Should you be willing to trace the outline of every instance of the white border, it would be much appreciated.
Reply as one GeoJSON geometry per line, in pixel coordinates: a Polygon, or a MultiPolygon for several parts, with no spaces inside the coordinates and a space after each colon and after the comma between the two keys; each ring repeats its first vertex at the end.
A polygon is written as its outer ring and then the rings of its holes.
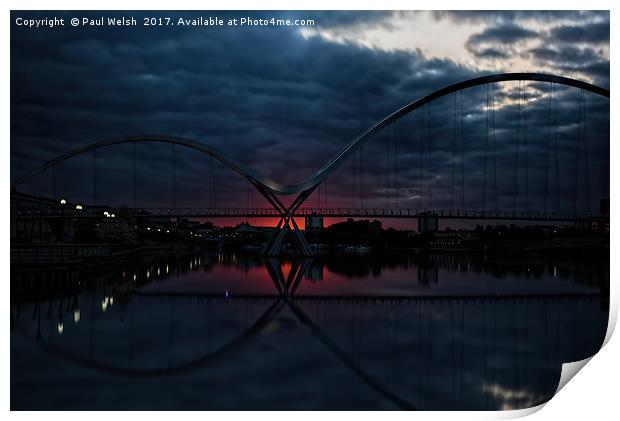
{"type": "MultiPolygon", "coordinates": [[[[203,1],[176,0],[172,2],[153,0],[148,2],[132,0],[94,0],[87,2],[74,0],[50,1],[12,1],[5,1],[4,27],[2,41],[4,64],[1,68],[3,101],[2,124],[5,137],[2,143],[0,171],[9,191],[10,167],[10,68],[8,63],[10,47],[10,10],[98,10],[284,10],[337,10],[344,9],[361,10],[374,9],[393,10],[428,9],[431,5],[433,10],[483,10],[611,10],[611,56],[615,56],[617,17],[615,6],[618,2],[596,0],[584,1],[565,0],[561,2],[548,0],[494,1],[471,0],[465,3],[461,1],[439,0],[424,3],[399,0],[384,0],[379,3],[367,0],[352,1],[324,0],[291,2],[282,0],[209,2],[203,1]]],[[[598,355],[594,356],[577,379],[572,381],[540,411],[536,412],[541,407],[528,410],[501,412],[478,412],[460,413],[442,412],[410,414],[406,412],[384,413],[365,412],[345,414],[361,421],[378,417],[408,420],[412,417],[427,419],[499,419],[520,417],[536,411],[534,418],[543,419],[582,420],[587,417],[613,417],[618,411],[616,387],[617,383],[618,363],[615,358],[620,348],[617,338],[609,341],[617,319],[618,303],[618,265],[616,259],[611,259],[610,322],[605,346],[598,355]]],[[[10,300],[9,271],[9,195],[7,190],[1,197],[3,214],[0,222],[2,243],[3,293],[3,308],[8,309],[10,300]]],[[[289,419],[293,416],[303,421],[314,421],[317,416],[339,418],[346,415],[341,413],[283,412],[261,412],[249,414],[230,412],[208,414],[224,421],[250,416],[257,420],[289,419]]],[[[91,417],[96,420],[104,418],[107,414],[94,412],[86,414],[77,412],[37,413],[13,413],[9,416],[16,418],[46,417],[53,421],[91,417]]],[[[611,219],[615,221],[619,219],[618,209],[613,203],[617,193],[619,171],[617,167],[619,148],[611,141],[611,219]]],[[[5,345],[2,349],[2,361],[4,365],[4,383],[2,387],[2,397],[6,411],[10,409],[10,365],[9,336],[8,331],[5,335],[5,345]]],[[[183,417],[194,419],[205,418],[204,413],[182,413],[183,417]]],[[[616,120],[611,119],[611,139],[615,139],[618,132],[616,120]]],[[[158,419],[168,418],[169,414],[152,412],[144,415],[158,419]]],[[[611,233],[612,251],[618,242],[618,233],[612,228],[611,233]]],[[[114,415],[129,418],[142,416],[137,413],[124,413],[114,415]]],[[[616,75],[611,64],[612,86],[616,75]]],[[[611,106],[611,115],[615,115],[613,100],[611,106]]]]}

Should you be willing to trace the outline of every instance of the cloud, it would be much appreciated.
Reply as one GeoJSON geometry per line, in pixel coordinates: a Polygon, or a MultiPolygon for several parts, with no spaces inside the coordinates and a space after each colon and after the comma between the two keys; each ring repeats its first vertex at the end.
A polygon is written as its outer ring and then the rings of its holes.
{"type": "Polygon", "coordinates": [[[562,66],[568,63],[575,63],[586,64],[600,59],[600,57],[592,48],[583,48],[568,46],[558,47],[550,46],[545,48],[541,47],[531,49],[530,52],[536,60],[550,62],[562,66]]]}
{"type": "Polygon", "coordinates": [[[495,60],[506,59],[510,57],[510,53],[506,51],[503,51],[497,48],[483,48],[481,49],[474,49],[471,51],[475,56],[479,58],[483,58],[495,60]]]}
{"type": "Polygon", "coordinates": [[[605,87],[609,87],[609,61],[600,54],[595,48],[589,47],[580,47],[569,45],[551,45],[543,47],[542,46],[530,49],[528,53],[533,57],[535,63],[542,66],[552,66],[565,72],[587,74],[599,84],[605,87]]]}
{"type": "Polygon", "coordinates": [[[478,45],[484,43],[491,43],[512,44],[536,37],[537,35],[536,31],[529,30],[517,25],[511,24],[504,24],[487,28],[481,32],[470,37],[467,42],[467,45],[478,45]]]}
{"type": "Polygon", "coordinates": [[[478,58],[483,58],[495,60],[504,60],[508,59],[516,54],[515,45],[537,37],[537,32],[533,31],[511,23],[488,27],[481,32],[471,35],[466,42],[465,46],[468,51],[478,58]]]}
{"type": "Polygon", "coordinates": [[[600,43],[608,46],[610,37],[609,28],[610,28],[609,21],[600,21],[600,22],[577,25],[563,25],[555,27],[550,30],[550,39],[553,41],[567,43],[583,43],[596,44],[600,43]]]}

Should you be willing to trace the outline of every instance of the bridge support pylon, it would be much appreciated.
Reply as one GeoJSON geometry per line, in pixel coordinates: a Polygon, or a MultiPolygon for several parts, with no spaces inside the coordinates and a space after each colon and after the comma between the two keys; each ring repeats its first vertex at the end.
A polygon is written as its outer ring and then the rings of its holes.
{"type": "Polygon", "coordinates": [[[262,253],[267,256],[278,256],[280,253],[285,240],[289,235],[291,238],[291,242],[295,250],[297,255],[307,257],[313,256],[313,252],[306,240],[302,232],[292,216],[288,215],[281,218],[278,224],[274,229],[262,253]]]}
{"type": "Polygon", "coordinates": [[[293,217],[295,212],[299,207],[309,196],[316,187],[316,185],[300,193],[294,201],[287,207],[271,192],[261,185],[253,180],[250,180],[258,190],[272,205],[280,214],[280,219],[277,225],[274,229],[262,253],[267,256],[278,256],[287,237],[289,235],[296,255],[304,257],[310,257],[314,255],[313,251],[310,247],[298,225],[293,217]]]}

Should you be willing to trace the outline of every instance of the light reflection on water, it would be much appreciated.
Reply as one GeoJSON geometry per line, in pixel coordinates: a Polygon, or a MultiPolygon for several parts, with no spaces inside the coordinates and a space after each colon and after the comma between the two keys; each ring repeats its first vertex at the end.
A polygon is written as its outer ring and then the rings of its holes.
{"type": "Polygon", "coordinates": [[[181,258],[154,258],[126,266],[119,274],[76,277],[84,288],[72,290],[76,276],[61,287],[73,293],[38,295],[20,274],[11,277],[22,282],[15,291],[11,308],[11,396],[13,408],[206,409],[359,409],[362,396],[367,408],[458,409],[510,409],[528,407],[549,399],[557,387],[562,363],[586,358],[597,351],[605,335],[608,313],[608,268],[599,263],[552,260],[489,261],[479,257],[455,254],[338,256],[318,257],[310,261],[269,261],[253,255],[207,254],[181,258]],[[71,405],[64,394],[76,392],[76,381],[103,381],[99,395],[71,405]],[[132,378],[140,379],[149,391],[129,400],[106,398],[131,385],[132,378]],[[205,388],[197,399],[161,400],[171,389],[191,388],[197,382],[205,388]],[[314,399],[301,396],[283,403],[280,397],[296,386],[314,391],[314,399]],[[206,385],[213,376],[254,379],[230,384],[206,385]],[[334,392],[325,385],[332,378],[343,379],[334,392]],[[62,387],[51,387],[47,380],[52,372],[62,387]],[[295,366],[295,371],[281,376],[282,366],[295,366]]]}

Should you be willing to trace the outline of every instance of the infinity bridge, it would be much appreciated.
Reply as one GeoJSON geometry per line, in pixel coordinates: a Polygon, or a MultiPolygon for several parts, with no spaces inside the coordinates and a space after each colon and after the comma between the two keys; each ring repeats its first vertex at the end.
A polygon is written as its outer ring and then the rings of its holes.
{"type": "Polygon", "coordinates": [[[604,210],[596,210],[598,201],[609,197],[609,146],[608,117],[604,124],[591,116],[608,113],[610,91],[582,81],[554,75],[535,73],[503,73],[466,80],[435,91],[404,106],[375,123],[348,143],[311,176],[296,184],[285,184],[263,175],[205,143],[178,137],[155,135],[135,136],[106,140],[81,147],[53,159],[14,181],[11,186],[12,194],[17,194],[17,189],[33,183],[36,175],[51,172],[52,198],[59,200],[55,169],[62,163],[78,156],[92,155],[92,200],[77,203],[73,208],[41,206],[13,209],[12,215],[18,219],[101,217],[103,210],[121,209],[129,217],[276,217],[279,221],[265,249],[266,255],[278,255],[285,238],[289,237],[300,256],[313,254],[294,217],[308,216],[400,218],[496,219],[535,221],[577,221],[595,217],[609,218],[604,210]],[[166,144],[170,146],[170,207],[155,208],[137,205],[137,144],[166,144]],[[117,145],[131,145],[131,179],[115,183],[114,191],[132,186],[133,206],[101,204],[97,154],[100,150],[117,145]],[[208,206],[189,207],[178,204],[177,173],[186,169],[177,167],[177,146],[206,155],[210,162],[200,170],[202,190],[198,195],[209,202],[208,206]],[[245,180],[246,207],[238,207],[244,188],[227,177],[216,183],[215,160],[245,180]],[[267,207],[255,206],[254,192],[258,192],[267,207]],[[221,202],[232,199],[236,206],[224,207],[221,202]],[[280,196],[292,196],[286,205],[280,196]],[[316,206],[307,206],[310,196],[316,206]],[[506,86],[506,82],[517,82],[517,86],[506,86]],[[558,107],[559,100],[566,104],[566,108],[558,107]],[[219,185],[224,192],[214,192],[219,185]]]}

